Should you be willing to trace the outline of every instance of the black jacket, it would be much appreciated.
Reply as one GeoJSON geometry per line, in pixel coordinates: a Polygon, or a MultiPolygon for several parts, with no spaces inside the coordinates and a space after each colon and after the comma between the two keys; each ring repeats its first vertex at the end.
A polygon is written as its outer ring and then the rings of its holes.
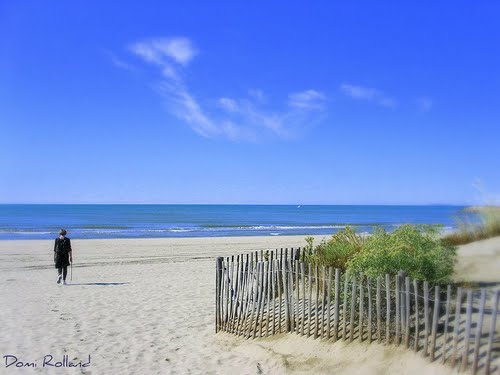
{"type": "Polygon", "coordinates": [[[55,268],[66,267],[70,265],[69,258],[69,254],[72,250],[71,246],[71,242],[69,238],[65,238],[62,240],[56,237],[54,247],[54,256],[55,268]]]}

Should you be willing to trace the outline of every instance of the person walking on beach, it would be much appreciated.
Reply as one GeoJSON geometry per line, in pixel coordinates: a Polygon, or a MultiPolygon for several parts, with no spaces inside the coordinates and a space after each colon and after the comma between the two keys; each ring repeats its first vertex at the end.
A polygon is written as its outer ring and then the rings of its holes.
{"type": "Polygon", "coordinates": [[[72,262],[72,252],[71,243],[70,239],[66,237],[67,232],[64,228],[59,231],[59,237],[55,239],[54,252],[54,257],[55,267],[58,271],[57,283],[60,284],[62,280],[64,285],[67,285],[66,281],[67,273],[67,268],[72,262]]]}

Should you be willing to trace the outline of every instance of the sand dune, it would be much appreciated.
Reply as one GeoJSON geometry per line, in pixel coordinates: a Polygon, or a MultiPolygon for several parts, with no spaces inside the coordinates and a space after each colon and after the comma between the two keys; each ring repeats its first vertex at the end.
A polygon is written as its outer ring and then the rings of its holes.
{"type": "MultiPolygon", "coordinates": [[[[1,296],[0,301],[0,319],[2,326],[0,354],[16,356],[19,363],[34,363],[36,368],[15,369],[15,363],[6,369],[6,361],[13,362],[13,357],[2,358],[1,373],[54,373],[54,367],[43,367],[44,356],[53,355],[53,364],[67,355],[68,361],[86,363],[90,354],[90,367],[61,370],[57,373],[108,374],[408,374],[452,374],[451,369],[428,361],[421,356],[397,347],[362,343],[331,343],[299,337],[291,334],[256,340],[245,340],[226,334],[214,334],[214,279],[215,257],[263,249],[304,245],[304,237],[295,237],[264,237],[188,239],[73,240],[75,266],[71,285],[65,287],[55,284],[56,272],[51,264],[52,241],[0,241],[1,296]]],[[[462,247],[457,272],[462,279],[470,278],[475,281],[499,281],[500,238],[462,247]]]]}

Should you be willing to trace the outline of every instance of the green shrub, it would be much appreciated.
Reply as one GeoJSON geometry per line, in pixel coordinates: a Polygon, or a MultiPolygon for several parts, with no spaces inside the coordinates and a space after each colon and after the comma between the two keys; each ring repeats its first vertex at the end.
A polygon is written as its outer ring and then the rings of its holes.
{"type": "Polygon", "coordinates": [[[456,259],[456,248],[442,241],[439,237],[439,233],[436,227],[404,225],[389,233],[379,228],[369,238],[360,252],[348,261],[347,268],[356,273],[362,272],[366,275],[372,277],[382,276],[386,274],[394,275],[402,271],[412,278],[419,280],[426,280],[433,284],[438,284],[450,281],[456,259]]]}
{"type": "Polygon", "coordinates": [[[313,244],[314,239],[311,237],[307,237],[306,241],[308,244],[305,249],[306,253],[306,261],[314,265],[326,265],[324,266],[339,268],[345,271],[347,262],[355,256],[362,249],[365,242],[365,237],[358,234],[350,227],[348,227],[344,230],[338,231],[328,240],[323,239],[315,248],[313,244]]]}
{"type": "Polygon", "coordinates": [[[451,279],[456,258],[456,247],[440,239],[437,227],[404,225],[389,233],[379,228],[371,235],[367,236],[359,234],[349,227],[336,233],[328,240],[323,240],[319,245],[314,246],[312,237],[305,238],[308,244],[305,249],[306,261],[316,265],[330,266],[344,270],[348,269],[355,273],[363,273],[367,276],[373,277],[382,276],[389,274],[394,275],[402,271],[412,278],[420,280],[426,280],[433,284],[445,283],[451,279]]]}

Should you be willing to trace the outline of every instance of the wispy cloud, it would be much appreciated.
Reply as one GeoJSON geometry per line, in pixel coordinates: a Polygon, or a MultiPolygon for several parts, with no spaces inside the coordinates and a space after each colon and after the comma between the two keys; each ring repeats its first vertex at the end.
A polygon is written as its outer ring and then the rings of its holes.
{"type": "Polygon", "coordinates": [[[345,95],[357,100],[364,100],[373,102],[381,106],[391,108],[395,107],[396,103],[395,99],[386,95],[381,91],[377,89],[358,85],[355,85],[347,83],[340,84],[340,91],[345,95]]]}
{"type": "Polygon", "coordinates": [[[187,65],[198,52],[190,40],[190,39],[183,37],[174,37],[170,38],[158,38],[134,43],[130,46],[130,50],[137,55],[141,57],[148,62],[160,65],[164,65],[171,62],[172,60],[178,64],[187,65]]]}
{"type": "Polygon", "coordinates": [[[324,94],[321,93],[315,90],[310,89],[305,91],[294,93],[289,94],[289,105],[294,108],[310,110],[308,109],[322,109],[324,105],[325,98],[324,94]]]}
{"type": "Polygon", "coordinates": [[[300,92],[292,93],[288,96],[288,104],[281,111],[269,110],[265,107],[267,97],[262,90],[254,89],[247,90],[248,97],[238,98],[223,96],[214,100],[203,99],[203,107],[188,88],[183,78],[185,70],[190,61],[199,53],[189,38],[181,38],[164,38],[152,39],[131,44],[128,49],[146,64],[156,66],[160,75],[159,90],[166,100],[169,111],[175,116],[191,127],[197,134],[209,138],[217,138],[221,137],[234,141],[255,141],[262,138],[266,134],[283,139],[292,138],[298,134],[303,128],[315,122],[324,108],[323,104],[326,98],[324,94],[312,89],[300,92]],[[215,103],[212,107],[207,103],[215,103]]]}
{"type": "Polygon", "coordinates": [[[136,70],[134,66],[126,62],[118,57],[112,52],[108,50],[102,50],[112,63],[112,64],[121,69],[127,70],[132,72],[136,70]]]}
{"type": "Polygon", "coordinates": [[[228,98],[222,97],[224,98],[219,98],[218,102],[220,107],[225,110],[229,112],[237,112],[239,109],[239,107],[237,103],[234,99],[228,98]]]}
{"type": "Polygon", "coordinates": [[[424,112],[429,112],[433,106],[433,100],[428,97],[421,97],[416,99],[416,104],[419,111],[424,112]]]}

